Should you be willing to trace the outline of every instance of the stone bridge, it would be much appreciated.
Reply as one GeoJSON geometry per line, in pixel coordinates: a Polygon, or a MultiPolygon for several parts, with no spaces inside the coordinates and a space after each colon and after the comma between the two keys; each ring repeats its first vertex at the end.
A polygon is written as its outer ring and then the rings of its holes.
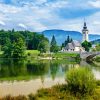
{"type": "Polygon", "coordinates": [[[80,53],[80,58],[86,60],[86,61],[90,61],[92,58],[98,55],[100,55],[100,52],[83,52],[85,53],[80,53]]]}

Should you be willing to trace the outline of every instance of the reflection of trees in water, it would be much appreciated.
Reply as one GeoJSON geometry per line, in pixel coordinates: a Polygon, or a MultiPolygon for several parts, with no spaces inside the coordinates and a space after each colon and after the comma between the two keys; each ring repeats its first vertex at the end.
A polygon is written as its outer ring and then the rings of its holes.
{"type": "MultiPolygon", "coordinates": [[[[25,79],[33,77],[35,78],[40,77],[43,82],[45,77],[50,77],[48,76],[52,77],[53,81],[55,78],[56,77],[60,77],[61,75],[61,77],[65,75],[66,72],[70,69],[74,67],[78,67],[81,65],[84,66],[82,65],[86,66],[87,64],[88,63],[81,62],[81,64],[80,65],[78,64],[69,62],[67,61],[66,63],[66,60],[62,61],[57,60],[47,61],[40,61],[36,60],[38,61],[32,60],[28,61],[20,60],[21,61],[10,60],[6,59],[8,60],[3,59],[5,60],[0,60],[0,78],[7,78],[5,77],[9,78],[9,77],[11,78],[12,77],[16,78],[20,76],[25,79]]],[[[90,67],[93,65],[89,65],[90,67]]],[[[94,64],[93,66],[95,66],[94,64]]]]}
{"type": "Polygon", "coordinates": [[[27,66],[27,73],[32,76],[40,77],[43,84],[44,80],[45,77],[43,76],[46,75],[48,73],[49,69],[49,63],[40,62],[36,62],[34,63],[28,62],[26,66],[27,66]]]}
{"type": "Polygon", "coordinates": [[[62,70],[65,74],[69,69],[76,68],[80,67],[80,65],[78,64],[62,64],[62,70]]]}
{"type": "Polygon", "coordinates": [[[0,76],[1,78],[10,77],[14,77],[22,75],[24,75],[26,70],[25,67],[24,63],[15,61],[13,60],[1,60],[0,63],[0,76]]]}
{"type": "Polygon", "coordinates": [[[34,62],[34,63],[22,61],[17,61],[19,62],[12,60],[6,60],[8,61],[3,60],[1,61],[0,62],[0,77],[3,78],[10,77],[14,77],[23,76],[24,77],[28,75],[39,76],[43,75],[47,73],[48,73],[48,69],[49,69],[48,63],[40,62],[34,62]]]}
{"type": "Polygon", "coordinates": [[[55,78],[59,68],[59,64],[56,62],[50,62],[50,71],[53,81],[55,78]]]}
{"type": "Polygon", "coordinates": [[[69,62],[67,61],[66,63],[66,60],[62,61],[58,61],[60,60],[56,61],[51,61],[50,64],[50,71],[53,81],[57,75],[58,77],[62,75],[63,77],[65,73],[70,69],[75,67],[79,67],[79,64],[69,62]]]}
{"type": "Polygon", "coordinates": [[[49,66],[48,68],[48,63],[38,62],[36,63],[27,63],[27,70],[28,74],[33,75],[39,76],[44,75],[49,72],[48,71],[49,66]]]}

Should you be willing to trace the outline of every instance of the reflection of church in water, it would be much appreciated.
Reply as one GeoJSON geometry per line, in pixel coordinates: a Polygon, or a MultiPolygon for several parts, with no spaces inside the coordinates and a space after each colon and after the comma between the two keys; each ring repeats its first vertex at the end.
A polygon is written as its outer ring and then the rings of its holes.
{"type": "MultiPolygon", "coordinates": [[[[81,42],[77,41],[78,40],[73,40],[72,42],[67,44],[63,49],[62,47],[62,52],[71,52],[69,51],[74,52],[72,51],[77,52],[83,51],[84,52],[85,51],[83,47],[81,46],[81,42]]],[[[90,41],[88,39],[88,32],[89,32],[87,28],[86,22],[84,22],[84,25],[82,30],[83,38],[82,42],[86,41],[90,41]]]]}

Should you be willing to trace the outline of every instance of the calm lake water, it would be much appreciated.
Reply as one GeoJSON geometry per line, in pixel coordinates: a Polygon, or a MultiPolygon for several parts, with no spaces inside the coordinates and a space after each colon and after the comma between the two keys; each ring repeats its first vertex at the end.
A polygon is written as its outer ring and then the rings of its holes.
{"type": "Polygon", "coordinates": [[[32,59],[30,60],[25,61],[23,60],[16,62],[18,61],[4,59],[0,59],[0,97],[2,97],[8,95],[16,96],[19,95],[27,95],[31,93],[36,93],[37,91],[38,90],[42,88],[47,88],[57,84],[61,84],[66,83],[65,78],[65,76],[68,70],[74,67],[82,67],[86,66],[92,69],[93,72],[96,78],[96,79],[100,79],[100,64],[89,64],[83,61],[82,61],[79,63],[76,62],[72,60],[57,60],[53,61],[45,60],[38,60],[36,61],[32,59]]]}

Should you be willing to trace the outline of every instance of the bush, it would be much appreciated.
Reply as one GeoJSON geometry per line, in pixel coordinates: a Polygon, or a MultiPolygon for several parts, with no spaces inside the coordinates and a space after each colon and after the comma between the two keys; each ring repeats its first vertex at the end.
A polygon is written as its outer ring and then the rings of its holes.
{"type": "Polygon", "coordinates": [[[100,62],[100,57],[99,56],[93,59],[95,60],[93,61],[100,62]]]}
{"type": "Polygon", "coordinates": [[[29,94],[28,96],[29,100],[37,100],[36,96],[32,94],[29,94]]]}
{"type": "Polygon", "coordinates": [[[97,80],[96,82],[97,86],[100,86],[100,80],[97,80]]]}
{"type": "Polygon", "coordinates": [[[69,71],[67,74],[66,81],[67,79],[68,85],[68,89],[76,95],[77,94],[82,94],[80,95],[88,94],[92,94],[94,91],[96,86],[96,82],[93,74],[92,71],[87,68],[83,67],[79,68],[74,68],[70,70],[69,71]]]}

